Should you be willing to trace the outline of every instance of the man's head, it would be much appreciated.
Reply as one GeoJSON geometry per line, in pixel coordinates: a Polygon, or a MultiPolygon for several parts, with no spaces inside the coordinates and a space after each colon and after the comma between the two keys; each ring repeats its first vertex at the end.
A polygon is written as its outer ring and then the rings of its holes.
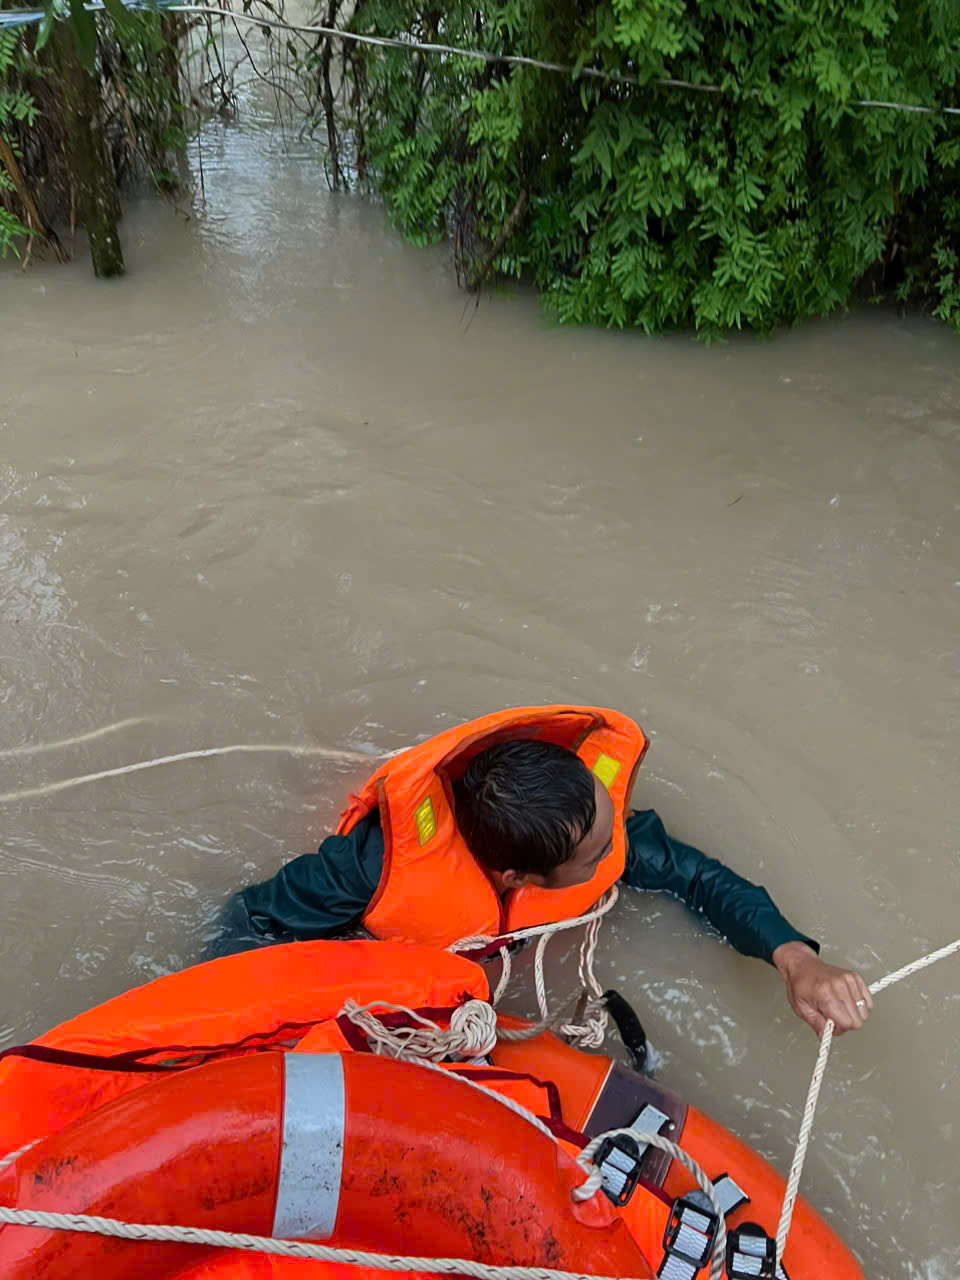
{"type": "Polygon", "coordinates": [[[496,875],[506,890],[529,883],[548,890],[566,888],[589,881],[612,845],[615,808],[605,788],[574,753],[554,744],[529,739],[499,743],[478,754],[471,762],[456,789],[456,817],[458,828],[473,856],[488,871],[496,875]]]}

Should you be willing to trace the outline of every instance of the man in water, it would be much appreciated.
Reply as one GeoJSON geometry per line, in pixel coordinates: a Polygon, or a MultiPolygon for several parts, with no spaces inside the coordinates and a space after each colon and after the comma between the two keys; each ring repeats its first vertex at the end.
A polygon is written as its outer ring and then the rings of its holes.
{"type": "Polygon", "coordinates": [[[615,712],[591,708],[516,708],[456,727],[387,761],[369,780],[342,817],[337,833],[324,840],[317,853],[295,858],[268,881],[239,891],[227,906],[216,954],[274,942],[331,937],[360,926],[378,938],[402,938],[442,947],[467,936],[503,934],[584,914],[618,879],[633,889],[668,892],[705,917],[740,953],[768,961],[782,977],[790,1007],[819,1034],[830,1018],[838,1034],[862,1026],[873,1002],[861,975],[823,962],[817,942],[795,930],[779,912],[767,892],[696,849],[670,837],[654,810],[632,812],[627,808],[634,777],[648,742],[635,722],[615,712]]]}

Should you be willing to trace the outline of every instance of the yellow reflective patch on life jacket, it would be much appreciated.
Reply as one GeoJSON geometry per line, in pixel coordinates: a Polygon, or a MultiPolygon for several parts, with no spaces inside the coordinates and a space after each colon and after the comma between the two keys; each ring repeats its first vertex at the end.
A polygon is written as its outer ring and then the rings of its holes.
{"type": "Polygon", "coordinates": [[[593,767],[593,771],[609,792],[621,768],[621,762],[608,755],[601,753],[598,757],[593,767]]]}
{"type": "Polygon", "coordinates": [[[418,836],[419,844],[423,846],[437,834],[437,824],[431,798],[427,796],[416,809],[414,815],[418,836]]]}

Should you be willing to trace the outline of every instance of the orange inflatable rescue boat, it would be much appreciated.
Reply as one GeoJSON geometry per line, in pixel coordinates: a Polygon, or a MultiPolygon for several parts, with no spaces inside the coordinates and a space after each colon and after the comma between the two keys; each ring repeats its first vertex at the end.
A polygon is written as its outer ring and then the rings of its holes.
{"type": "MultiPolygon", "coordinates": [[[[585,1179],[574,1158],[591,1138],[618,1127],[663,1134],[686,1151],[712,1179],[738,1252],[727,1251],[727,1277],[763,1275],[760,1243],[744,1223],[775,1233],[784,1181],[750,1148],[670,1091],[602,1056],[582,1053],[548,1034],[497,1046],[483,1061],[446,1063],[440,1071],[374,1054],[364,1029],[342,1012],[346,1001],[398,1005],[443,1028],[466,1001],[489,999],[485,972],[464,958],[408,944],[361,941],[298,943],[228,957],[152,982],[67,1022],[34,1042],[0,1056],[0,1155],[35,1143],[0,1172],[0,1206],[100,1216],[131,1222],[210,1228],[418,1258],[456,1258],[639,1280],[706,1280],[716,1225],[708,1201],[676,1159],[630,1138],[607,1140],[596,1154],[604,1189],[583,1202],[570,1195],[585,1179]],[[468,1081],[520,1104],[542,1120],[552,1137],[468,1081]]],[[[293,1280],[356,1280],[381,1274],[344,1264],[286,1259],[194,1244],[147,1242],[17,1225],[0,1226],[0,1275],[6,1280],[293,1280]]],[[[790,1280],[864,1280],[850,1251],[805,1202],[799,1200],[780,1275],[790,1280]]],[[[376,1009],[380,1023],[399,1029],[411,1024],[408,1012],[376,1009]]]]}

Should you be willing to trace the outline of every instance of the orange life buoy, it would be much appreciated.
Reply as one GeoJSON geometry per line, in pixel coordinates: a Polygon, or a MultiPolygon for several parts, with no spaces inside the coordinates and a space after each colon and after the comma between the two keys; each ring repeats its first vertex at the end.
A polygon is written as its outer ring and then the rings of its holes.
{"type": "Polygon", "coordinates": [[[587,911],[623,874],[626,847],[624,819],[635,775],[649,742],[634,721],[614,710],[558,705],[509,709],[460,725],[391,758],[371,776],[341,817],[337,833],[347,834],[362,818],[379,808],[384,840],[384,860],[380,883],[362,921],[371,934],[382,939],[404,938],[443,948],[466,936],[501,933],[575,917],[587,911]],[[532,737],[561,745],[576,753],[609,790],[615,809],[613,846],[588,883],[549,891],[529,884],[512,891],[501,900],[489,877],[472,856],[457,829],[454,816],[452,786],[475,755],[497,742],[532,737]]]}
{"type": "MultiPolygon", "coordinates": [[[[333,1021],[348,997],[362,1004],[383,997],[412,1008],[447,1009],[469,998],[488,998],[488,983],[482,968],[460,956],[431,952],[414,945],[324,941],[287,944],[225,957],[152,981],[80,1014],[35,1040],[41,1047],[103,1055],[160,1050],[146,1059],[196,1061],[198,1048],[210,1059],[296,1042],[316,1027],[327,1027],[326,1049],[344,1047],[333,1021]]],[[[115,1097],[161,1076],[59,1066],[12,1056],[0,1061],[0,1156],[55,1131],[115,1097]]]]}
{"type": "MultiPolygon", "coordinates": [[[[653,1277],[643,1254],[616,1211],[601,1195],[581,1204],[570,1196],[583,1177],[569,1156],[523,1119],[450,1075],[426,1072],[414,1065],[362,1054],[269,1054],[210,1063],[126,1094],[42,1142],[0,1175],[0,1202],[34,1208],[330,1242],[384,1253],[471,1258],[494,1264],[539,1266],[637,1278],[653,1277]]],[[[0,1273],[8,1280],[74,1280],[78,1276],[125,1280],[132,1274],[159,1280],[180,1275],[206,1252],[201,1246],[139,1242],[5,1225],[0,1230],[0,1273]]]]}
{"type": "MultiPolygon", "coordinates": [[[[194,1062],[198,1046],[214,1061],[173,1074],[147,1075],[59,1066],[11,1056],[0,1063],[0,1156],[39,1136],[45,1139],[0,1177],[0,1203],[26,1207],[56,1175],[45,1207],[82,1210],[82,1187],[93,1191],[85,1142],[94,1153],[104,1117],[111,1117],[119,1167],[163,1169],[170,1149],[157,1138],[144,1138],[131,1119],[164,1098],[177,1096],[187,1112],[228,1078],[214,1067],[255,1074],[261,1100],[281,1083],[265,1084],[263,1072],[286,1070],[296,1057],[366,1048],[362,1038],[338,1014],[349,997],[361,1004],[379,1000],[419,1010],[441,1025],[465,998],[488,998],[484,970],[467,960],[424,947],[378,942],[316,942],[281,946],[225,958],[147,984],[75,1018],[39,1039],[44,1048],[108,1055],[121,1051],[164,1050],[149,1057],[194,1062]],[[295,1046],[282,1068],[280,1046],[295,1046]]],[[[484,1086],[507,1095],[551,1124],[572,1152],[594,1133],[630,1122],[648,1102],[671,1115],[669,1135],[713,1177],[728,1172],[751,1198],[727,1219],[732,1228],[750,1219],[774,1232],[784,1189],[783,1179],[760,1156],[723,1127],[655,1083],[616,1065],[608,1057],[582,1053],[547,1033],[528,1041],[497,1043],[490,1067],[449,1066],[452,1073],[468,1073],[484,1086]]],[[[217,1250],[180,1253],[178,1280],[377,1280],[374,1273],[332,1264],[308,1263],[217,1250]]],[[[692,1189],[693,1181],[679,1164],[650,1152],[643,1169],[646,1180],[620,1213],[638,1248],[657,1267],[663,1257],[660,1245],[672,1201],[692,1189]]],[[[785,1259],[790,1280],[863,1280],[862,1270],[839,1238],[802,1199],[797,1205],[785,1259]]],[[[253,1195],[253,1167],[246,1183],[236,1175],[259,1152],[270,1151],[264,1120],[245,1121],[240,1106],[218,1113],[234,1134],[216,1162],[247,1195],[241,1217],[216,1219],[254,1232],[273,1227],[270,1187],[253,1195]]],[[[379,1093],[390,1125],[409,1117],[412,1149],[426,1149],[432,1127],[447,1125],[445,1080],[433,1072],[419,1072],[425,1081],[419,1110],[408,1109],[406,1089],[379,1093]]],[[[164,1185],[166,1200],[152,1220],[213,1225],[212,1219],[197,1216],[192,1168],[206,1169],[198,1143],[179,1189],[164,1185]]],[[[170,1259],[155,1273],[122,1241],[102,1246],[136,1258],[127,1274],[169,1276],[170,1259]]],[[[345,1080],[351,1079],[355,1060],[376,1073],[395,1065],[361,1051],[345,1056],[345,1080]]],[[[45,1233],[14,1227],[2,1246],[45,1233]]],[[[486,1101],[473,1089],[457,1105],[469,1112],[486,1101]]],[[[228,1214],[228,1205],[208,1195],[199,1210],[228,1214]]],[[[109,1280],[96,1269],[77,1266],[72,1275],[109,1280]]],[[[81,1237],[61,1236],[60,1248],[71,1252],[81,1237]]],[[[387,1251],[413,1249],[394,1237],[387,1251]]],[[[0,1274],[7,1280],[6,1256],[0,1248],[0,1274]]],[[[144,1206],[134,1196],[132,1221],[144,1206]]],[[[126,1217],[112,1201],[107,1213],[126,1217]]],[[[526,1144],[528,1126],[518,1131],[526,1144]]],[[[222,1107],[224,1096],[208,1101],[222,1107]]]]}

